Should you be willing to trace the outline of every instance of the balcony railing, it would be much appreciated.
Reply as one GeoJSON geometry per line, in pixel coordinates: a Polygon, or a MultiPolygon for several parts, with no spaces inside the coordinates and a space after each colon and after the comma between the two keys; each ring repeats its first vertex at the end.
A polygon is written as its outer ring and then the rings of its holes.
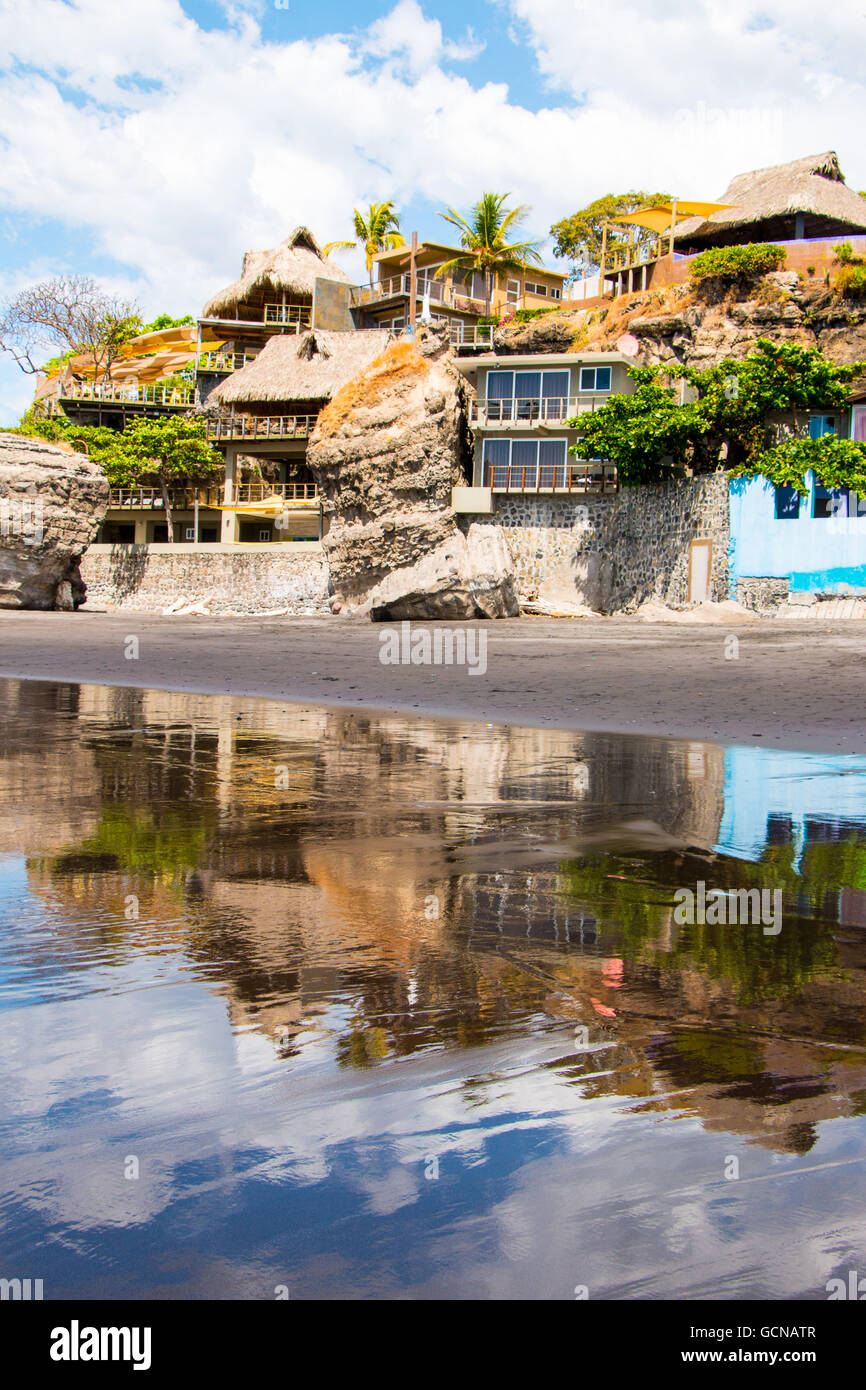
{"type": "MultiPolygon", "coordinates": [[[[426,274],[422,271],[417,274],[416,296],[420,303],[428,291],[431,304],[448,306],[469,312],[484,313],[484,302],[468,295],[464,287],[448,279],[426,274]]],[[[361,307],[389,298],[408,296],[410,292],[410,275],[405,273],[378,281],[373,286],[354,286],[350,293],[350,301],[353,307],[361,307]]]]}
{"type": "Polygon", "coordinates": [[[610,393],[587,393],[570,397],[491,399],[470,401],[470,424],[482,427],[494,427],[509,426],[522,428],[531,426],[564,425],[567,420],[580,414],[593,412],[610,400],[610,393]]]}
{"type": "Polygon", "coordinates": [[[316,414],[303,415],[257,416],[237,415],[228,419],[219,419],[206,422],[206,434],[208,439],[214,441],[299,439],[308,437],[312,432],[317,418],[316,414]]]}
{"type": "Polygon", "coordinates": [[[460,322],[452,322],[449,335],[451,343],[456,346],[477,347],[493,347],[493,325],[473,325],[460,322]]]}
{"type": "Polygon", "coordinates": [[[293,326],[299,329],[310,326],[311,321],[312,305],[266,303],[264,307],[264,323],[271,325],[293,326]]]}
{"type": "MultiPolygon", "coordinates": [[[[139,486],[131,488],[111,488],[109,497],[108,510],[164,510],[164,500],[161,488],[139,486]]],[[[200,488],[190,487],[169,489],[169,501],[173,510],[192,510],[197,496],[200,507],[217,507],[220,502],[220,489],[214,486],[200,488]]]]}
{"type": "Polygon", "coordinates": [[[255,481],[235,484],[233,499],[234,504],[252,504],[279,497],[288,503],[301,504],[317,504],[319,495],[316,483],[274,483],[255,481]]]}
{"type": "Polygon", "coordinates": [[[485,484],[495,492],[510,493],[616,493],[618,485],[616,465],[599,460],[589,460],[559,465],[547,464],[522,466],[488,464],[485,473],[485,484]]]}
{"type": "Polygon", "coordinates": [[[199,357],[198,372],[203,373],[224,373],[229,374],[240,369],[256,359],[257,353],[233,352],[205,352],[199,357]]]}
{"type": "Polygon", "coordinates": [[[80,382],[63,383],[59,393],[61,400],[90,400],[101,403],[138,404],[180,407],[187,407],[194,403],[194,390],[192,386],[180,388],[150,385],[80,382]]]}

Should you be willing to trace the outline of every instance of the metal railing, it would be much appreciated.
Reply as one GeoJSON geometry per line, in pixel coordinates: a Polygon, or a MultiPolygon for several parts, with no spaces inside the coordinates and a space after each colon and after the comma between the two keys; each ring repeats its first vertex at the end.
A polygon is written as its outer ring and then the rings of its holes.
{"type": "Polygon", "coordinates": [[[209,372],[214,373],[231,373],[243,367],[254,360],[258,354],[241,352],[224,352],[213,351],[202,353],[199,359],[198,370],[201,373],[209,372]]]}
{"type": "Polygon", "coordinates": [[[610,493],[618,491],[617,466],[598,459],[565,464],[507,465],[488,464],[485,471],[486,485],[495,492],[610,493]]]}
{"type": "Polygon", "coordinates": [[[124,404],[147,404],[181,407],[192,405],[194,401],[194,388],[190,386],[181,388],[152,385],[81,382],[62,383],[59,392],[60,400],[88,400],[124,404]]]}
{"type": "Polygon", "coordinates": [[[301,415],[257,416],[237,415],[230,418],[206,421],[206,436],[211,441],[291,439],[308,437],[316,424],[317,414],[301,415]]]}
{"type": "Polygon", "coordinates": [[[469,411],[470,424],[484,427],[510,425],[523,427],[532,425],[563,424],[569,419],[584,413],[591,413],[609,401],[611,392],[601,393],[584,393],[576,396],[541,398],[537,397],[475,400],[470,402],[469,411]]]}
{"type": "Polygon", "coordinates": [[[487,347],[492,347],[494,326],[490,324],[484,325],[474,325],[458,322],[451,325],[449,336],[452,344],[456,346],[487,347]]]}
{"type": "Polygon", "coordinates": [[[309,326],[311,322],[312,306],[307,304],[285,304],[265,303],[264,308],[264,324],[290,325],[299,328],[309,326]]]}

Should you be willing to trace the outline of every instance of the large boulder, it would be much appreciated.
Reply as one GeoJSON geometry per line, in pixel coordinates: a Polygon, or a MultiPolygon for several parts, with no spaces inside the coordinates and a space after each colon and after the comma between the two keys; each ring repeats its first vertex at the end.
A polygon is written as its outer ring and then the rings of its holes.
{"type": "Polygon", "coordinates": [[[83,603],[87,591],[78,570],[82,554],[95,537],[108,505],[109,486],[100,469],[87,456],[37,438],[0,433],[0,608],[71,609],[83,603]]]}
{"type": "Polygon", "coordinates": [[[461,466],[468,450],[462,383],[444,332],[422,329],[417,339],[394,342],[342,390],[320,414],[306,457],[319,482],[327,528],[323,543],[330,570],[333,611],[382,619],[453,619],[517,615],[510,556],[501,537],[491,540],[482,526],[461,533],[451,502],[452,487],[467,482],[461,466]]]}

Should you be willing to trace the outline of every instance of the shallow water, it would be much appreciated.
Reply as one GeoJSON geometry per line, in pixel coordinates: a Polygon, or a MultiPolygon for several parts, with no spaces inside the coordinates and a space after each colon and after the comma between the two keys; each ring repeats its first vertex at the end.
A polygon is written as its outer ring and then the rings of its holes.
{"type": "Polygon", "coordinates": [[[220,697],[4,681],[0,685],[0,1009],[0,1276],[44,1279],[45,1297],[429,1297],[615,1298],[825,1298],[828,1279],[866,1270],[866,759],[364,715],[220,697]],[[782,890],[781,926],[677,923],[674,894],[704,881],[709,888],[782,890]]]}

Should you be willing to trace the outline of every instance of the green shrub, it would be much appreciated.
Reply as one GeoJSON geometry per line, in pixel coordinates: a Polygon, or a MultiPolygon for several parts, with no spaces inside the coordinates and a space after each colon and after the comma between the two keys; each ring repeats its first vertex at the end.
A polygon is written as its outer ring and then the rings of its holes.
{"type": "Polygon", "coordinates": [[[835,288],[842,295],[846,297],[859,297],[866,294],[866,264],[858,264],[844,265],[835,278],[835,288]]]}
{"type": "Polygon", "coordinates": [[[727,280],[758,276],[780,269],[786,262],[785,249],[773,244],[749,244],[740,246],[710,248],[697,256],[690,266],[689,275],[692,282],[696,283],[712,278],[727,280]]]}

